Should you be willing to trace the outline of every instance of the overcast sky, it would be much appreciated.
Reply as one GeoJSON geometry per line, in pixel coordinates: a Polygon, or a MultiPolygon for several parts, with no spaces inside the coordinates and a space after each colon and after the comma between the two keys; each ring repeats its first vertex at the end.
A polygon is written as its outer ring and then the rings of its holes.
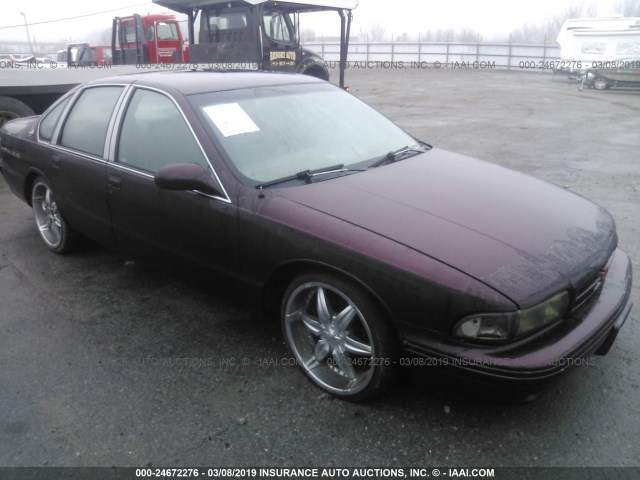
{"type": "MultiPolygon", "coordinates": [[[[369,31],[376,24],[383,25],[388,35],[395,34],[425,32],[429,30],[470,28],[487,38],[504,35],[526,23],[535,25],[543,22],[548,18],[565,11],[569,6],[577,4],[579,0],[365,0],[360,0],[360,4],[354,12],[354,23],[352,27],[354,33],[369,31]]],[[[51,41],[75,42],[88,41],[95,42],[96,33],[110,29],[112,17],[135,13],[166,12],[167,10],[152,3],[133,0],[99,0],[89,2],[85,0],[23,0],[12,2],[5,0],[3,4],[0,27],[19,25],[15,28],[0,28],[0,53],[3,41],[26,41],[23,12],[29,25],[29,32],[38,42],[51,41]],[[38,25],[37,23],[89,14],[96,14],[82,18],[38,25]]],[[[336,14],[310,14],[303,17],[302,28],[313,28],[318,35],[337,35],[339,22],[336,14]]],[[[600,16],[615,13],[616,0],[594,0],[587,3],[596,5],[600,16]]]]}

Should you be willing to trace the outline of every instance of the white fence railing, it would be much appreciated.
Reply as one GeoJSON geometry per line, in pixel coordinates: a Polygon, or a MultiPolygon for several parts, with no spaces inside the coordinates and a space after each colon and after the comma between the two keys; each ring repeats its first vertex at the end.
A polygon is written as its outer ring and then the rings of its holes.
{"type": "MultiPolygon", "coordinates": [[[[546,70],[556,68],[553,63],[560,59],[560,47],[549,44],[541,45],[533,44],[466,42],[350,42],[348,62],[402,62],[408,66],[414,65],[418,66],[424,62],[432,64],[438,62],[445,65],[458,64],[478,64],[489,65],[489,68],[512,69],[533,68],[546,70]]],[[[317,53],[327,62],[339,62],[340,43],[333,41],[320,42],[305,42],[304,46],[317,53]]]]}

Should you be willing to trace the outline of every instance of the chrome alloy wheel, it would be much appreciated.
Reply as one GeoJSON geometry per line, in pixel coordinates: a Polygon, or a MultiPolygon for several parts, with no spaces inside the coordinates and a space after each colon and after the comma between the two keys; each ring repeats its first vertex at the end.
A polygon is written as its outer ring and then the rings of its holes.
{"type": "Polygon", "coordinates": [[[36,223],[41,236],[48,246],[54,249],[60,247],[63,237],[63,222],[59,211],[51,190],[48,185],[42,182],[38,182],[33,188],[32,202],[36,223]]]}
{"type": "Polygon", "coordinates": [[[345,397],[353,396],[366,388],[370,383],[375,371],[375,351],[372,333],[368,322],[356,305],[346,294],[335,287],[323,282],[308,282],[300,285],[291,292],[287,299],[284,311],[283,325],[288,343],[296,359],[308,377],[321,388],[333,394],[345,397]]]}

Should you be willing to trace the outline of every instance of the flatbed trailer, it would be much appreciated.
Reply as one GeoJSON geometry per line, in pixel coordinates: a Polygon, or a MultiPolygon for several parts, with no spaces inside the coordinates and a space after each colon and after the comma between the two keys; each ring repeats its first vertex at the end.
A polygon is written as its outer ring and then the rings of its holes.
{"type": "MultiPolygon", "coordinates": [[[[113,47],[114,65],[79,65],[36,62],[21,65],[0,59],[0,124],[17,117],[41,114],[61,96],[80,83],[105,77],[130,73],[139,73],[141,69],[236,69],[271,71],[285,71],[313,75],[328,80],[328,71],[322,58],[301,47],[299,36],[299,13],[330,11],[338,13],[341,23],[340,77],[339,84],[344,88],[352,12],[359,0],[296,0],[283,2],[266,0],[153,0],[158,4],[188,16],[190,58],[187,64],[141,64],[150,56],[138,55],[140,40],[150,41],[148,29],[140,20],[135,25],[136,51],[124,49],[121,38],[133,36],[118,25],[114,18],[115,39],[113,47]],[[199,42],[195,43],[195,21],[200,20],[199,42]],[[238,26],[230,23],[238,19],[242,22],[238,26]],[[133,57],[133,62],[125,61],[125,57],[133,57]]],[[[185,61],[182,52],[174,52],[174,61],[185,61]]]]}
{"type": "Polygon", "coordinates": [[[65,93],[79,84],[88,81],[115,75],[139,72],[136,66],[84,66],[58,65],[55,61],[47,65],[35,62],[31,64],[17,65],[0,65],[0,125],[6,121],[19,117],[40,114],[65,93]]]}

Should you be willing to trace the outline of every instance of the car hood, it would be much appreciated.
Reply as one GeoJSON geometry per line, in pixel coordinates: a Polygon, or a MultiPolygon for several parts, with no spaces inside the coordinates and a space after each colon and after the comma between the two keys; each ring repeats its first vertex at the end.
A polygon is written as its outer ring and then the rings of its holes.
{"type": "Polygon", "coordinates": [[[487,162],[437,149],[433,149],[418,156],[364,172],[304,186],[282,189],[279,194],[289,200],[388,238],[438,260],[475,278],[496,289],[523,308],[542,300],[558,290],[572,287],[603,266],[617,244],[614,221],[606,210],[581,197],[556,186],[487,162]]]}

